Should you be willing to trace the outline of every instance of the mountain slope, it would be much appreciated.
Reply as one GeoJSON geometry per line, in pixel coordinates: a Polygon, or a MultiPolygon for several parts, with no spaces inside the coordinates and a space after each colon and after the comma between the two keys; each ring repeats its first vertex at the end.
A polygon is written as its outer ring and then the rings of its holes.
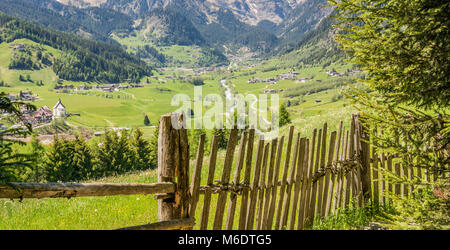
{"type": "Polygon", "coordinates": [[[108,9],[95,7],[82,9],[62,4],[53,0],[0,0],[0,10],[8,15],[20,18],[48,28],[76,34],[87,38],[114,43],[109,37],[110,32],[114,30],[127,30],[131,29],[133,22],[132,18],[119,12],[108,9]]]}
{"type": "Polygon", "coordinates": [[[320,21],[316,29],[309,32],[294,46],[283,51],[281,57],[287,60],[295,61],[296,64],[317,64],[328,65],[334,62],[340,61],[346,58],[345,54],[334,39],[334,37],[337,33],[337,30],[332,26],[337,22],[333,17],[333,11],[330,16],[320,21]]]}
{"type": "Polygon", "coordinates": [[[175,10],[169,9],[162,9],[158,8],[150,11],[143,19],[140,25],[135,29],[142,30],[147,38],[156,44],[165,46],[170,45],[205,45],[205,41],[201,34],[185,16],[175,10]]]}
{"type": "MultiPolygon", "coordinates": [[[[47,45],[57,50],[62,51],[63,55],[52,60],[48,60],[47,64],[51,66],[53,71],[57,74],[59,78],[67,80],[84,81],[120,82],[125,80],[138,81],[144,76],[151,75],[151,69],[142,61],[136,57],[128,54],[121,48],[117,46],[101,42],[85,39],[74,35],[51,30],[8,16],[0,12],[0,43],[4,42],[9,43],[19,39],[27,39],[39,44],[47,45]]],[[[26,54],[20,56],[11,61],[18,61],[18,65],[24,64],[26,66],[29,60],[26,54]]],[[[16,56],[16,52],[13,53],[12,57],[16,56]]]]}

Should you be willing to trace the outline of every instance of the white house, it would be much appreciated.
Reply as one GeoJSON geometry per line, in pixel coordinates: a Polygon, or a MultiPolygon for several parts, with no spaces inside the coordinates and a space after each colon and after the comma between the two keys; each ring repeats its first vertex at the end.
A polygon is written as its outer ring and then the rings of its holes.
{"type": "Polygon", "coordinates": [[[53,118],[61,118],[66,116],[66,109],[64,105],[62,103],[60,98],[59,100],[53,108],[53,118]]]}

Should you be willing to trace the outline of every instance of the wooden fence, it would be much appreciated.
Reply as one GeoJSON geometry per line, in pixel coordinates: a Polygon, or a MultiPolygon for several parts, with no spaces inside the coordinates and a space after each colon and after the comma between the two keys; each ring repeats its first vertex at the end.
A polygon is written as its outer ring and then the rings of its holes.
{"type": "MultiPolygon", "coordinates": [[[[208,176],[205,185],[201,185],[201,175],[205,149],[205,135],[200,136],[191,180],[189,176],[189,146],[187,132],[182,126],[183,122],[182,116],[175,114],[161,116],[158,143],[158,183],[148,184],[119,184],[97,183],[86,184],[72,183],[12,183],[12,185],[0,185],[0,198],[46,198],[143,194],[157,194],[159,222],[123,228],[129,230],[193,229],[197,221],[199,229],[228,229],[252,230],[289,229],[306,229],[311,227],[316,220],[334,213],[340,209],[352,206],[365,206],[369,201],[381,204],[385,203],[388,192],[406,195],[411,194],[413,186],[406,184],[393,184],[382,177],[386,170],[402,175],[409,179],[422,178],[422,171],[413,171],[395,162],[395,156],[377,154],[376,148],[370,145],[369,135],[361,126],[358,115],[352,115],[349,128],[344,128],[343,122],[339,123],[338,129],[329,133],[326,122],[321,129],[314,129],[310,138],[304,137],[299,133],[295,134],[294,127],[290,127],[288,135],[268,141],[261,137],[257,138],[254,128],[245,131],[239,136],[237,129],[232,129],[229,136],[224,160],[218,168],[218,137],[213,136],[208,157],[208,176]],[[199,200],[203,201],[200,214],[195,214],[199,200]],[[221,180],[214,180],[216,169],[220,169],[221,180]],[[217,195],[216,204],[211,204],[213,195],[217,195]],[[210,214],[213,210],[214,215],[210,224],[210,214]]],[[[426,174],[427,180],[431,176],[426,174]]]]}

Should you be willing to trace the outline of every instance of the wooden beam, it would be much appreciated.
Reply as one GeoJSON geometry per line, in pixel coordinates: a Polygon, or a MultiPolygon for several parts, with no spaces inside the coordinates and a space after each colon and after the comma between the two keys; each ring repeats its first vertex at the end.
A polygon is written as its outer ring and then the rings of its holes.
{"type": "Polygon", "coordinates": [[[9,198],[13,199],[18,198],[66,198],[75,197],[98,196],[130,195],[142,194],[171,193],[175,191],[175,184],[170,182],[159,182],[161,183],[145,184],[135,183],[131,184],[125,183],[11,183],[11,185],[0,184],[0,198],[9,198]]]}

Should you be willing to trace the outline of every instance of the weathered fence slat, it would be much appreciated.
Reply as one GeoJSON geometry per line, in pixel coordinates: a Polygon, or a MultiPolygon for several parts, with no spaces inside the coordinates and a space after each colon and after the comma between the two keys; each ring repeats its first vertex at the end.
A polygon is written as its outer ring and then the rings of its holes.
{"type": "MultiPolygon", "coordinates": [[[[246,164],[244,175],[243,184],[246,187],[250,185],[251,169],[252,157],[253,153],[254,137],[255,130],[250,128],[249,132],[248,145],[247,149],[246,164]]],[[[238,229],[240,230],[244,230],[246,226],[246,221],[248,214],[247,215],[248,199],[248,195],[249,191],[248,188],[244,188],[242,192],[241,206],[240,211],[239,225],[238,229]]]]}
{"type": "MultiPolygon", "coordinates": [[[[330,206],[331,202],[331,197],[329,197],[330,191],[330,184],[333,180],[331,179],[333,174],[332,173],[331,169],[326,169],[325,174],[325,183],[323,196],[322,209],[321,216],[324,217],[328,216],[330,206]]],[[[336,133],[334,130],[330,135],[330,142],[328,150],[328,157],[327,166],[332,167],[331,165],[333,157],[336,139],[336,133]]]]}
{"type": "Polygon", "coordinates": [[[256,220],[256,228],[257,230],[261,230],[264,216],[264,201],[265,187],[265,183],[267,168],[268,163],[267,160],[268,159],[270,143],[266,143],[264,151],[264,156],[262,164],[261,176],[260,183],[258,189],[259,189],[258,204],[258,208],[256,220]]]}
{"type": "MultiPolygon", "coordinates": [[[[398,183],[394,185],[394,191],[396,195],[401,195],[401,185],[402,184],[398,183]]],[[[401,170],[400,163],[395,163],[395,173],[397,176],[401,176],[401,170]]]]}
{"type": "Polygon", "coordinates": [[[320,165],[319,167],[320,161],[320,155],[322,139],[322,129],[319,129],[318,135],[316,152],[315,161],[314,167],[312,172],[313,174],[311,177],[311,196],[309,206],[309,212],[308,219],[311,226],[313,222],[314,222],[317,199],[317,193],[318,183],[317,179],[314,179],[315,174],[318,172],[320,165]]]}
{"type": "Polygon", "coordinates": [[[277,152],[276,160],[275,165],[274,174],[271,185],[271,197],[269,211],[266,228],[266,230],[271,229],[272,229],[272,226],[275,213],[275,206],[277,198],[278,185],[278,180],[280,169],[281,160],[284,141],[284,136],[282,136],[279,142],[277,152]]]}
{"type": "MultiPolygon", "coordinates": [[[[294,181],[296,168],[297,156],[299,149],[300,137],[300,133],[298,133],[297,136],[296,142],[294,148],[293,154],[290,171],[289,172],[289,178],[287,182],[286,189],[286,193],[284,197],[282,211],[281,220],[280,224],[279,229],[284,229],[287,225],[288,215],[289,211],[292,186],[294,185],[294,181]]],[[[290,162],[284,162],[287,166],[290,162]]],[[[295,213],[295,210],[294,212],[291,213],[295,213]]]]}
{"type": "Polygon", "coordinates": [[[300,200],[298,216],[298,223],[297,227],[300,231],[301,230],[305,228],[306,206],[307,202],[308,184],[309,172],[310,172],[309,168],[310,168],[309,160],[310,152],[309,154],[310,148],[309,149],[310,144],[309,139],[304,140],[304,145],[305,150],[299,154],[303,154],[302,168],[302,172],[301,174],[302,178],[300,200]]]}
{"type": "Polygon", "coordinates": [[[296,169],[292,172],[296,172],[295,178],[295,182],[292,183],[292,186],[294,186],[294,191],[292,201],[292,209],[290,219],[289,230],[293,230],[295,225],[295,221],[297,213],[297,209],[299,197],[300,189],[302,181],[301,179],[302,177],[301,173],[302,173],[303,162],[302,162],[304,154],[303,149],[304,151],[304,138],[300,139],[300,145],[298,150],[299,152],[295,155],[297,158],[296,164],[292,167],[296,169]]]}
{"type": "Polygon", "coordinates": [[[162,182],[160,183],[145,184],[137,183],[10,183],[10,185],[0,185],[0,198],[20,199],[21,198],[62,198],[96,196],[130,195],[164,193],[173,193],[175,190],[175,184],[171,182],[162,182]]]}
{"type": "MultiPolygon", "coordinates": [[[[207,182],[207,185],[211,185],[213,184],[216,165],[217,156],[218,150],[218,137],[214,134],[211,144],[211,149],[209,161],[209,170],[207,182]]],[[[202,230],[206,230],[208,225],[210,206],[210,204],[212,192],[209,188],[205,192],[204,198],[204,202],[201,219],[200,222],[200,229],[202,230]]]]}
{"type": "MultiPolygon", "coordinates": [[[[221,182],[222,185],[227,185],[229,181],[233,160],[234,153],[238,137],[238,132],[237,128],[233,128],[230,133],[229,139],[227,145],[226,153],[222,175],[221,182]]],[[[213,227],[214,230],[220,230],[222,229],[224,209],[226,204],[227,192],[220,190],[218,197],[216,210],[213,227]]]]}
{"type": "MultiPolygon", "coordinates": [[[[319,170],[324,171],[326,158],[325,158],[327,142],[327,123],[324,123],[323,127],[321,149],[320,161],[319,170]]],[[[318,186],[317,207],[317,212],[319,217],[323,216],[322,215],[323,199],[323,195],[324,191],[323,191],[326,174],[323,177],[319,178],[318,182],[318,186]]]]}
{"type": "MultiPolygon", "coordinates": [[[[297,212],[297,207],[299,207],[298,202],[299,204],[299,198],[302,185],[304,178],[303,174],[304,174],[303,168],[304,170],[305,166],[306,168],[304,158],[305,160],[305,142],[306,142],[305,138],[301,138],[300,141],[299,152],[297,158],[296,171],[295,169],[296,174],[295,181],[294,195],[292,201],[292,209],[289,228],[291,230],[293,230],[295,225],[297,212]]],[[[297,221],[297,228],[299,223],[297,221]]]]}
{"type": "Polygon", "coordinates": [[[287,192],[287,183],[286,185],[288,175],[291,150],[293,137],[294,129],[293,125],[292,127],[291,125],[289,132],[287,148],[285,154],[284,167],[279,194],[279,198],[277,208],[277,212],[275,222],[275,226],[274,224],[275,229],[281,229],[282,227],[282,214],[284,209],[285,209],[283,205],[284,203],[285,196],[285,192],[287,192]]]}
{"type": "Polygon", "coordinates": [[[205,134],[201,134],[199,139],[198,148],[193,175],[192,179],[190,192],[191,196],[191,202],[189,210],[189,217],[194,218],[199,197],[199,189],[201,178],[201,171],[203,162],[204,152],[204,147],[206,136],[205,134]]]}
{"type": "MultiPolygon", "coordinates": [[[[408,166],[405,166],[407,165],[403,163],[402,166],[403,172],[402,170],[402,175],[405,179],[409,179],[409,170],[408,166]]],[[[408,191],[409,193],[409,185],[408,183],[404,183],[403,186],[403,197],[407,197],[409,196],[408,191]]]]}
{"type": "MultiPolygon", "coordinates": [[[[329,192],[328,197],[329,202],[327,205],[327,210],[326,214],[328,215],[330,213],[334,213],[335,210],[337,206],[337,197],[336,199],[337,192],[334,191],[335,189],[338,190],[339,176],[339,174],[337,174],[333,173],[331,179],[329,192]]],[[[341,142],[342,135],[343,123],[344,122],[340,121],[337,134],[337,140],[335,146],[333,158],[333,162],[337,162],[340,150],[341,142]]],[[[336,164],[336,168],[339,168],[340,164],[336,164]]],[[[340,169],[336,169],[337,172],[340,169]]]]}
{"type": "Polygon", "coordinates": [[[247,214],[248,214],[246,226],[246,230],[253,230],[255,212],[256,208],[258,189],[258,182],[260,178],[261,170],[262,158],[265,150],[264,143],[264,139],[260,138],[258,142],[257,154],[255,162],[255,170],[251,186],[250,200],[248,209],[247,214]]]}
{"type": "Polygon", "coordinates": [[[276,138],[272,140],[271,145],[270,161],[269,162],[267,181],[265,184],[265,192],[263,216],[262,220],[261,229],[266,230],[268,226],[268,221],[270,212],[271,194],[272,182],[274,174],[274,170],[276,158],[276,153],[278,143],[278,139],[276,138]]]}
{"type": "MultiPolygon", "coordinates": [[[[244,132],[242,136],[238,153],[238,157],[233,181],[233,185],[238,185],[240,180],[240,173],[242,169],[244,160],[245,152],[245,148],[247,141],[247,132],[244,132]]],[[[235,210],[236,209],[237,195],[236,193],[232,192],[230,195],[230,200],[227,217],[226,224],[225,228],[230,231],[233,227],[235,210]]]]}

